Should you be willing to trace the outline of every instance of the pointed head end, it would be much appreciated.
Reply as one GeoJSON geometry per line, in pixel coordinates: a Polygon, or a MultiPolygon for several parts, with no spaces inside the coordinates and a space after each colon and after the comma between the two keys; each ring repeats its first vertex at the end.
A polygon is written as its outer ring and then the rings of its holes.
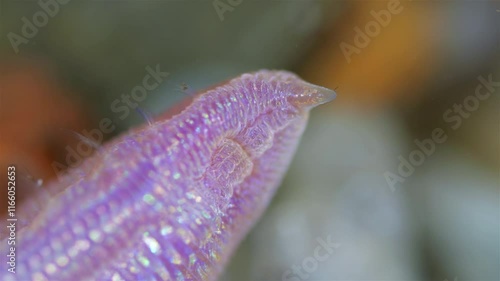
{"type": "Polygon", "coordinates": [[[309,110],[319,105],[327,103],[335,99],[337,95],[335,91],[330,89],[302,81],[300,86],[294,94],[292,102],[300,108],[304,109],[309,110]]]}

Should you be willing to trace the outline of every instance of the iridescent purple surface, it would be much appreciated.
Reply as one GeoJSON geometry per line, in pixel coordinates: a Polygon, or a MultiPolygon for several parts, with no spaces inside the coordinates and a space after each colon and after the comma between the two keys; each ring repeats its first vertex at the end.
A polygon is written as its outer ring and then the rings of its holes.
{"type": "Polygon", "coordinates": [[[49,189],[62,190],[27,227],[19,231],[17,242],[17,274],[2,271],[1,280],[215,280],[233,251],[267,206],[289,165],[306,124],[309,111],[312,107],[332,100],[336,95],[333,91],[306,83],[293,74],[281,71],[260,71],[252,74],[245,74],[198,96],[183,112],[167,120],[161,120],[123,135],[107,144],[79,168],[73,170],[60,181],[49,184],[49,189]]]}

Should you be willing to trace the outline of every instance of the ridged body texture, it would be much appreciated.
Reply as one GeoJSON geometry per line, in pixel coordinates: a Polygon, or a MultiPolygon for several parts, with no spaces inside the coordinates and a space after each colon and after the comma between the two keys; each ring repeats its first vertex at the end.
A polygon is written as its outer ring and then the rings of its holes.
{"type": "MultiPolygon", "coordinates": [[[[306,123],[309,110],[316,105],[332,100],[336,95],[333,91],[304,82],[294,74],[282,71],[260,71],[241,76],[199,95],[181,113],[131,131],[106,144],[78,168],[70,171],[62,180],[49,184],[48,189],[60,190],[28,226],[17,233],[17,258],[16,275],[5,270],[0,273],[0,280],[215,280],[235,248],[267,206],[288,167],[306,123]]],[[[1,246],[4,250],[7,244],[3,241],[1,246]]]]}

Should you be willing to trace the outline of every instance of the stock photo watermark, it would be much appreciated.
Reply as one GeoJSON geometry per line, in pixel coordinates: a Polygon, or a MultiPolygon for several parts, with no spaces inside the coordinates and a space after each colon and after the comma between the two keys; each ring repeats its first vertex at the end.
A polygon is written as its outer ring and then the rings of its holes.
{"type": "MultiPolygon", "coordinates": [[[[59,179],[69,167],[74,168],[79,166],[85,158],[91,155],[94,149],[102,143],[104,138],[104,134],[110,134],[117,128],[111,118],[102,118],[99,123],[99,127],[89,131],[84,130],[80,133],[83,139],[78,142],[75,149],[68,145],[65,149],[66,153],[65,164],[54,161],[51,165],[59,179]]],[[[131,89],[130,94],[122,94],[120,99],[116,99],[110,104],[110,109],[113,113],[118,114],[118,119],[123,120],[129,116],[132,109],[137,109],[140,102],[144,101],[150,92],[158,88],[161,84],[169,75],[169,73],[161,71],[159,63],[155,68],[148,66],[145,69],[147,73],[142,80],[142,84],[138,85],[131,89]]]]}
{"type": "Polygon", "coordinates": [[[354,54],[358,54],[371,43],[372,39],[380,34],[382,30],[390,24],[394,16],[400,14],[404,8],[401,4],[399,0],[390,0],[387,4],[387,8],[379,11],[371,10],[370,15],[374,19],[365,24],[363,31],[358,25],[354,29],[355,35],[353,39],[353,45],[345,42],[340,42],[340,48],[342,52],[348,63],[350,63],[352,59],[351,58],[354,54]]]}
{"type": "Polygon", "coordinates": [[[220,21],[224,21],[225,18],[224,15],[226,12],[233,12],[236,7],[240,5],[243,1],[244,0],[213,0],[212,4],[220,20],[220,21]]]}
{"type": "Polygon", "coordinates": [[[16,214],[16,167],[12,165],[7,167],[7,180],[8,178],[7,187],[7,218],[6,220],[8,232],[7,239],[5,239],[5,243],[7,243],[7,263],[8,267],[7,270],[12,273],[16,274],[16,225],[17,221],[16,214]]]}
{"type": "Polygon", "coordinates": [[[313,250],[313,254],[311,256],[305,257],[299,265],[294,264],[287,270],[282,274],[282,281],[300,281],[309,279],[311,273],[312,273],[318,269],[320,263],[326,261],[333,253],[335,249],[339,248],[342,244],[332,241],[331,235],[326,237],[326,240],[322,238],[317,238],[316,240],[319,245],[313,250]]]}
{"type": "Polygon", "coordinates": [[[66,5],[71,0],[39,0],[38,3],[40,9],[31,16],[31,18],[23,17],[21,19],[22,25],[19,35],[18,33],[10,32],[6,35],[15,53],[18,54],[19,52],[19,46],[22,44],[28,44],[30,39],[34,38],[38,33],[40,29],[44,27],[48,24],[50,19],[55,17],[60,11],[62,5],[66,5]]]}
{"type": "MultiPolygon", "coordinates": [[[[389,171],[384,172],[384,176],[390,189],[394,192],[398,183],[402,183],[415,172],[416,168],[424,163],[436,150],[439,144],[446,142],[448,136],[443,128],[435,128],[432,132],[430,137],[422,140],[415,139],[414,142],[417,148],[411,151],[406,159],[401,155],[398,156],[399,164],[396,173],[389,171]]],[[[482,101],[487,100],[500,86],[500,81],[494,81],[491,74],[486,78],[480,76],[477,78],[480,83],[476,86],[474,94],[466,96],[461,103],[456,103],[450,108],[445,111],[442,116],[444,122],[449,125],[452,130],[457,130],[462,126],[464,119],[468,119],[473,112],[477,111],[482,101]]]]}

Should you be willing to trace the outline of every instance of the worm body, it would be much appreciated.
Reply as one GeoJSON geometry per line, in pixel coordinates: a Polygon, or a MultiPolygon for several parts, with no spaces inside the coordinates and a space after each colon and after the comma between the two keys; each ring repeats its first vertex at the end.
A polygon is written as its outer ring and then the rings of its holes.
{"type": "MultiPolygon", "coordinates": [[[[50,189],[60,191],[28,226],[19,231],[17,239],[17,263],[16,274],[4,271],[0,273],[0,280],[213,280],[217,277],[234,249],[265,209],[287,169],[306,124],[309,110],[315,106],[332,100],[336,95],[333,91],[304,82],[294,74],[282,71],[260,71],[241,76],[201,94],[179,114],[130,131],[107,144],[78,168],[71,171],[62,180],[48,184],[50,189]]],[[[3,240],[2,249],[8,244],[3,240]]]]}

